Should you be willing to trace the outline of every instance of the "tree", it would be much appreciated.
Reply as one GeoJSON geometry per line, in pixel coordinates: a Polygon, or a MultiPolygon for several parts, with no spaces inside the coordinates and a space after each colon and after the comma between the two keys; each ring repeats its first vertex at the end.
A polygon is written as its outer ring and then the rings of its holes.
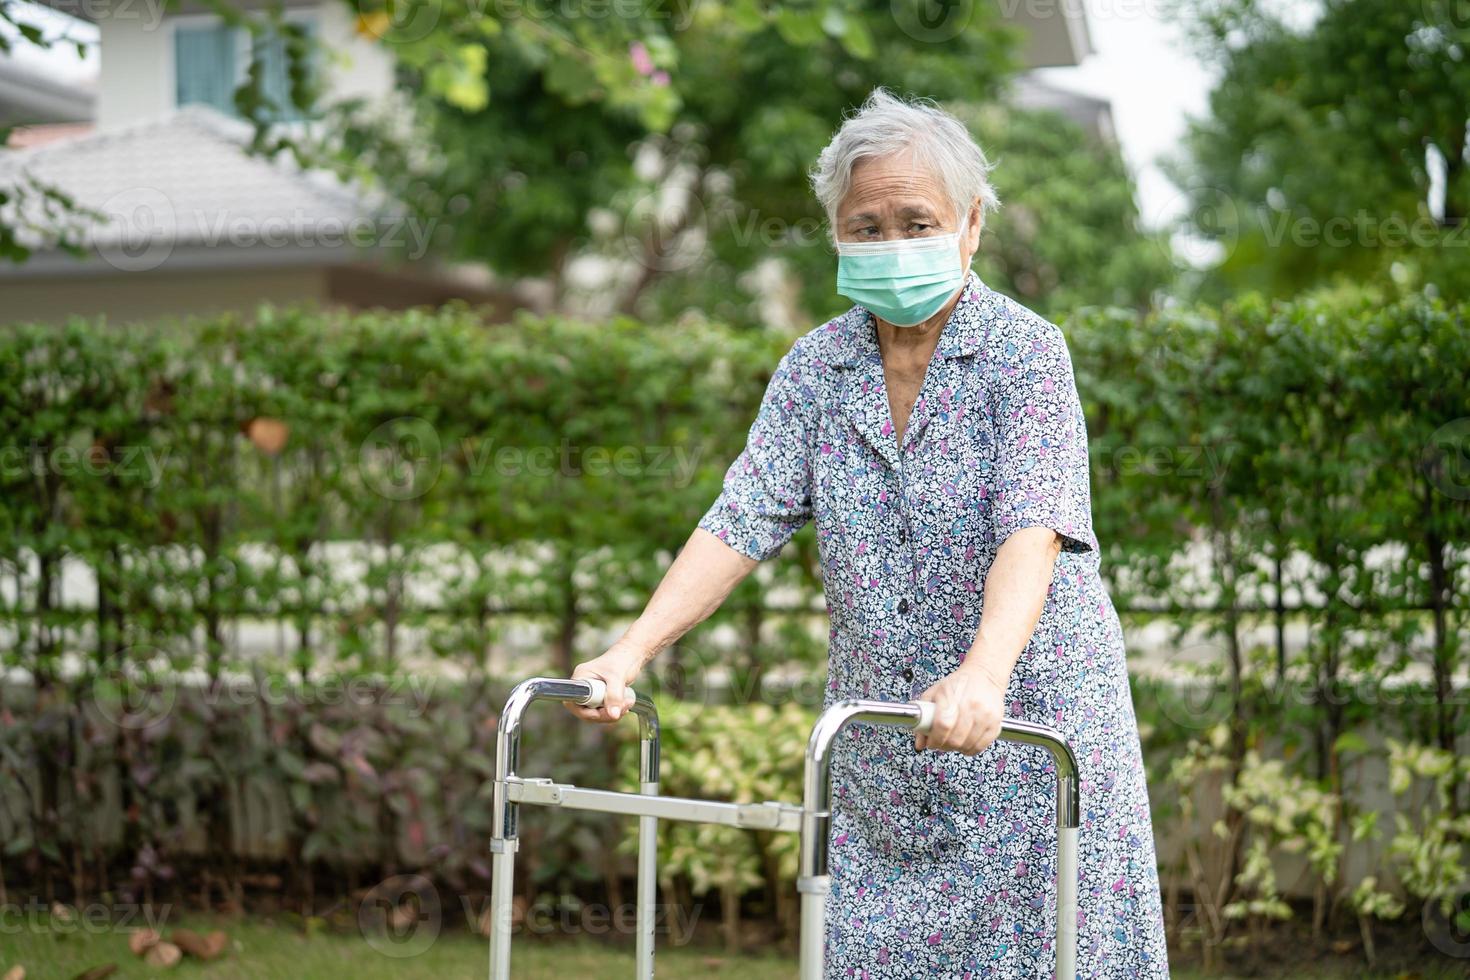
{"type": "MultiPolygon", "coordinates": [[[[803,271],[827,244],[820,212],[807,187],[806,172],[840,120],[878,84],[947,101],[990,101],[1015,69],[1016,34],[989,5],[965,5],[965,29],[941,39],[926,33],[908,7],[877,0],[819,0],[768,5],[744,0],[726,5],[660,2],[624,9],[614,3],[606,17],[564,16],[542,21],[524,11],[468,5],[426,32],[410,23],[385,31],[407,74],[424,140],[439,152],[414,169],[412,150],[388,148],[371,169],[390,178],[389,190],[427,215],[454,215],[440,224],[441,244],[451,256],[484,260],[505,276],[545,276],[549,306],[652,314],[676,312],[693,303],[724,319],[755,320],[755,291],[741,286],[745,274],[776,253],[803,271]],[[596,256],[617,283],[610,294],[601,280],[591,296],[568,274],[574,262],[596,256]],[[397,32],[423,35],[399,45],[397,32]]],[[[353,157],[381,142],[368,125],[350,145],[353,157]]],[[[831,295],[829,274],[816,283],[796,275],[824,300],[831,295]]]]}
{"type": "Polygon", "coordinates": [[[1004,205],[993,215],[983,237],[976,268],[985,281],[1048,317],[1086,305],[1110,305],[1144,310],[1173,277],[1172,253],[1164,236],[1140,228],[1133,182],[1116,144],[1093,139],[1078,124],[1055,112],[1014,110],[992,105],[961,112],[996,167],[992,178],[1004,205]]]}
{"type": "Polygon", "coordinates": [[[1170,167],[1173,178],[1188,190],[1192,230],[1224,245],[1224,260],[1204,279],[1203,292],[1216,297],[1248,287],[1281,297],[1312,286],[1377,277],[1453,296],[1470,287],[1460,249],[1470,241],[1470,164],[1466,141],[1470,101],[1470,26],[1454,0],[1318,0],[1310,24],[1287,20],[1284,6],[1263,0],[1179,0],[1178,4],[1203,55],[1219,66],[1222,80],[1211,96],[1209,116],[1191,124],[1184,154],[1170,167]]]}

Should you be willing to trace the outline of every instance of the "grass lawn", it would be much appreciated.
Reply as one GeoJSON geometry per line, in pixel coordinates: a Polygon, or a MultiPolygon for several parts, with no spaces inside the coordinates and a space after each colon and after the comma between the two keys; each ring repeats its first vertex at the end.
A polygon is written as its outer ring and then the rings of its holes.
{"type": "MultiPolygon", "coordinates": [[[[17,964],[26,967],[26,980],[70,980],[87,970],[113,962],[118,968],[113,980],[167,976],[216,980],[429,980],[482,980],[488,974],[488,940],[461,930],[440,935],[426,950],[418,951],[381,940],[372,944],[356,933],[320,932],[307,937],[296,925],[259,918],[222,920],[197,917],[169,918],[168,927],[187,927],[201,932],[222,927],[232,939],[230,951],[220,959],[206,964],[186,958],[177,968],[165,971],[148,967],[128,950],[128,930],[102,931],[75,926],[63,932],[51,923],[0,923],[0,975],[17,964]]],[[[604,946],[594,941],[552,943],[519,938],[513,948],[512,975],[518,979],[633,977],[633,957],[630,949],[604,946]]],[[[772,956],[725,957],[712,950],[664,946],[656,953],[659,978],[719,978],[723,980],[774,980],[797,976],[794,960],[772,956]]]]}
{"type": "MultiPolygon", "coordinates": [[[[426,949],[417,951],[383,942],[371,943],[358,934],[321,931],[307,937],[297,926],[260,917],[245,919],[170,918],[166,927],[188,927],[200,932],[223,927],[233,942],[224,958],[207,964],[188,960],[169,972],[148,967],[129,952],[127,930],[58,926],[48,920],[0,921],[0,975],[15,965],[25,966],[27,980],[69,980],[96,967],[116,963],[116,980],[165,976],[221,980],[379,980],[484,978],[487,973],[488,942],[463,930],[441,935],[426,949]]],[[[632,977],[633,957],[628,948],[603,946],[591,940],[550,942],[522,939],[514,948],[512,975],[519,980],[535,980],[632,977]]],[[[668,980],[796,980],[795,960],[778,955],[729,957],[711,949],[665,946],[658,951],[658,977],[668,980]]],[[[1377,974],[1428,980],[1466,976],[1464,963],[1446,962],[1444,973],[1425,968],[1410,974],[1377,974]]],[[[1351,967],[1323,973],[1292,972],[1292,980],[1336,980],[1375,976],[1351,967]]],[[[1176,969],[1175,980],[1204,980],[1206,974],[1176,969]]]]}

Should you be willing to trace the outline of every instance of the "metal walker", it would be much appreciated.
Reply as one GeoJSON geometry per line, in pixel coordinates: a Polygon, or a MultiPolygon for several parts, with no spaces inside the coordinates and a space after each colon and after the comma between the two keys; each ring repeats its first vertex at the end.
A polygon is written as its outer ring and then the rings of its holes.
{"type": "MultiPolygon", "coordinates": [[[[600,707],[606,694],[602,681],[538,677],[515,686],[500,717],[496,740],[492,855],[490,980],[509,980],[514,863],[519,844],[519,807],[528,804],[637,816],[636,973],[638,980],[653,980],[657,821],[661,818],[800,834],[800,980],[823,980],[826,900],[830,887],[828,860],[831,750],[839,734],[851,723],[902,726],[923,734],[932,726],[934,706],[928,702],[840,701],[822,712],[807,744],[801,807],[779,802],[743,804],[660,796],[659,791],[659,719],[653,701],[639,694],[631,710],[640,720],[640,792],[635,794],[585,788],[517,774],[523,713],[534,701],[547,700],[600,707]]],[[[1075,757],[1064,736],[1049,727],[1021,721],[1005,721],[999,739],[1047,748],[1056,764],[1058,834],[1056,979],[1075,978],[1078,832],[1080,815],[1078,773],[1075,757]]]]}

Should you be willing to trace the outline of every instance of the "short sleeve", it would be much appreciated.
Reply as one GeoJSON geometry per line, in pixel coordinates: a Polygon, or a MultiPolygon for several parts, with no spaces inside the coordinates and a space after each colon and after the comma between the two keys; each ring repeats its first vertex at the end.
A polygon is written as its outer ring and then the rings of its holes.
{"type": "Polygon", "coordinates": [[[752,559],[764,560],[777,554],[811,516],[811,478],[804,418],[808,398],[802,394],[800,371],[789,352],[779,363],[769,383],[742,452],[727,469],[721,493],[697,525],[714,534],[731,547],[752,559]]]}
{"type": "Polygon", "coordinates": [[[1013,320],[994,356],[995,421],[999,478],[992,513],[997,548],[1015,531],[1029,527],[1049,527],[1061,535],[1064,552],[1096,551],[1098,547],[1092,524],[1086,427],[1069,354],[1060,328],[1038,317],[1013,320]]]}

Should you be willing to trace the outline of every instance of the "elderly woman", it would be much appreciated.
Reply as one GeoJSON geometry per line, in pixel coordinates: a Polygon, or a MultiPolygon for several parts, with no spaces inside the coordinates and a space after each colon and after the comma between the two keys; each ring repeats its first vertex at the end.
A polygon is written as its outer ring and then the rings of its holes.
{"type": "Polygon", "coordinates": [[[997,205],[984,155],[958,120],[931,104],[901,101],[879,88],[841,127],[818,161],[811,182],[831,221],[838,258],[837,291],[857,305],[799,339],[777,366],[742,453],[728,470],[723,488],[636,622],[612,648],[574,673],[607,681],[609,707],[572,709],[587,720],[613,721],[629,703],[623,692],[650,660],[714,611],[759,561],[773,557],[805,522],[815,521],[831,627],[827,703],[848,697],[933,701],[937,716],[929,736],[861,725],[848,731],[835,756],[827,960],[829,977],[910,980],[917,977],[1034,977],[1050,975],[1056,926],[1053,769],[1042,750],[995,741],[1003,716],[1053,725],[1069,736],[1080,760],[1083,809],[1080,856],[1078,976],[1116,978],[1168,976],[1150,810],[1119,620],[1102,583],[1091,517],[1086,431],[1064,337],[1053,324],[985,285],[969,268],[987,211],[997,205]]]}

